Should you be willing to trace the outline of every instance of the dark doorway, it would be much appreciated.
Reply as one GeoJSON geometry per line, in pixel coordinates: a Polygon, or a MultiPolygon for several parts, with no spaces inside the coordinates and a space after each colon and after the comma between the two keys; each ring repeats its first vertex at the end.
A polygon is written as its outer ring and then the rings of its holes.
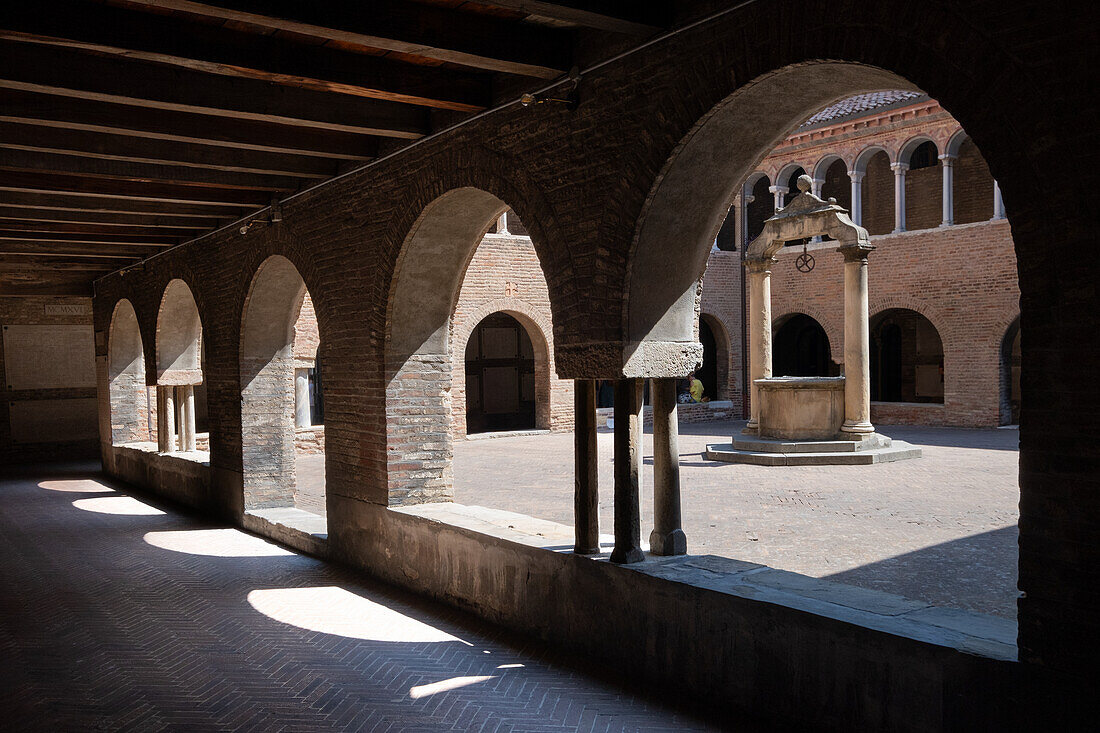
{"type": "Polygon", "coordinates": [[[872,319],[870,338],[871,399],[875,401],[898,402],[944,403],[944,360],[942,342],[937,330],[929,320],[917,312],[905,309],[892,309],[879,314],[872,319]]]}
{"type": "Polygon", "coordinates": [[[773,376],[831,376],[831,354],[827,335],[821,325],[813,318],[804,314],[795,314],[783,322],[774,334],[773,359],[773,376]]]}
{"type": "Polygon", "coordinates": [[[1021,403],[1020,394],[1021,352],[1019,318],[1017,318],[1007,331],[1002,343],[1001,364],[1001,412],[1000,421],[1002,425],[1008,424],[1019,425],[1021,403]]]}
{"type": "Polygon", "coordinates": [[[701,368],[696,371],[696,376],[702,384],[704,389],[703,396],[712,400],[717,399],[718,393],[718,375],[717,362],[718,354],[717,343],[713,331],[702,317],[699,322],[699,340],[703,347],[703,360],[701,368]]]}
{"type": "Polygon", "coordinates": [[[525,329],[515,318],[503,313],[495,313],[482,320],[474,330],[467,344],[465,355],[467,434],[535,428],[535,367],[532,343],[525,329]]]}
{"type": "Polygon", "coordinates": [[[309,394],[311,414],[311,425],[324,425],[324,420],[323,385],[319,354],[319,352],[314,362],[314,367],[307,370],[309,387],[309,394]]]}

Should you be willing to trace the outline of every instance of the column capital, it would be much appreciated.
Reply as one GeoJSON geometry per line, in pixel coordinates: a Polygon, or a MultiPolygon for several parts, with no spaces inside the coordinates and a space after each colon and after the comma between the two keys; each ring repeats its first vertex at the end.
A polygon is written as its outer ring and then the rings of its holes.
{"type": "Polygon", "coordinates": [[[757,273],[770,272],[770,268],[773,263],[777,262],[777,258],[772,257],[766,258],[748,258],[744,260],[744,265],[750,273],[757,273]]]}
{"type": "Polygon", "coordinates": [[[744,197],[744,202],[745,204],[749,204],[755,201],[755,196],[751,194],[745,194],[744,197]]]}
{"type": "Polygon", "coordinates": [[[908,163],[897,162],[890,164],[890,168],[895,172],[895,175],[904,174],[905,171],[909,170],[910,166],[908,163]]]}
{"type": "Polygon", "coordinates": [[[958,156],[949,153],[939,154],[938,158],[944,166],[951,166],[957,160],[958,156]]]}
{"type": "Polygon", "coordinates": [[[867,172],[864,171],[852,170],[848,170],[847,172],[850,179],[853,181],[858,183],[862,181],[867,172]]]}
{"type": "Polygon", "coordinates": [[[775,185],[769,187],[769,191],[774,194],[781,194],[785,195],[789,192],[789,188],[786,186],[773,186],[775,185]]]}
{"type": "Polygon", "coordinates": [[[874,246],[866,243],[858,242],[857,243],[844,245],[837,248],[837,251],[841,253],[845,262],[866,261],[870,252],[874,250],[874,246]]]}

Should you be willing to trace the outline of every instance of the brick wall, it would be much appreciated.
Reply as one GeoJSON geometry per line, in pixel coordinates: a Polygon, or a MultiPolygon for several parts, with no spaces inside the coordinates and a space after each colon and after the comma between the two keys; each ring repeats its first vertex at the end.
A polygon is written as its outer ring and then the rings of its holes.
{"type": "MultiPolygon", "coordinates": [[[[466,270],[451,321],[452,389],[451,411],[453,435],[458,439],[466,436],[465,349],[471,334],[481,320],[495,312],[506,312],[519,320],[531,340],[535,357],[536,427],[557,431],[573,429],[573,382],[557,377],[552,341],[553,332],[549,293],[542,267],[530,238],[522,235],[511,236],[487,235],[478,246],[466,270]]],[[[522,226],[515,214],[509,214],[508,229],[513,233],[522,226]]]]}
{"type": "MultiPolygon", "coordinates": [[[[55,458],[63,456],[69,458],[94,457],[98,449],[98,441],[95,437],[63,442],[19,442],[13,440],[10,410],[17,405],[19,410],[33,409],[40,405],[45,406],[55,399],[97,399],[96,387],[72,387],[60,385],[48,388],[24,389],[12,389],[8,382],[3,340],[0,333],[0,464],[55,458]]],[[[0,328],[12,325],[51,325],[64,326],[77,325],[92,328],[92,300],[86,297],[29,297],[0,297],[0,328]],[[56,314],[60,305],[66,313],[56,314]]],[[[89,362],[85,368],[100,370],[102,366],[89,362]]],[[[96,421],[92,418],[88,430],[94,430],[96,421]]],[[[100,401],[107,401],[104,395],[100,401]]]]}

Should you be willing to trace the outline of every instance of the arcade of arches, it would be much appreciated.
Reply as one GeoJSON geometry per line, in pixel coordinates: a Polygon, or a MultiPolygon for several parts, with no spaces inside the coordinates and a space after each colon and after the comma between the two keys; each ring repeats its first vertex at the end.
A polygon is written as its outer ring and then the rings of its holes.
{"type": "MultiPolygon", "coordinates": [[[[785,728],[954,730],[1021,725],[1080,698],[1056,693],[1095,666],[1098,529],[1094,424],[1096,348],[1080,336],[1097,325],[1096,263],[1067,267],[1063,256],[1088,251],[1094,230],[1090,212],[1056,183],[1079,178],[1080,152],[1089,146],[1090,70],[1069,12],[1050,6],[1048,23],[1001,9],[887,2],[870,9],[845,2],[778,11],[773,3],[724,4],[601,63],[583,62],[568,87],[548,52],[540,69],[549,90],[521,105],[494,82],[478,113],[451,128],[447,110],[424,112],[418,130],[359,151],[336,179],[289,188],[277,204],[186,242],[96,281],[93,306],[101,452],[106,475],[595,660],[625,670],[656,692],[785,728]],[[740,430],[747,403],[746,309],[741,254],[804,174],[872,236],[867,275],[872,424],[979,428],[1020,425],[1018,597],[1015,618],[997,619],[697,550],[693,544],[691,470],[704,470],[686,426],[718,417],[740,430]],[[563,478],[572,487],[569,525],[455,503],[456,455],[478,433],[534,429],[567,446],[569,459],[543,465],[524,455],[537,479],[563,478]],[[709,400],[678,407],[679,382],[694,369],[709,400]],[[614,393],[612,408],[598,408],[600,381],[614,393]],[[942,33],[942,44],[898,26],[942,33]]],[[[845,374],[843,258],[818,238],[788,245],[769,262],[773,322],[756,331],[774,339],[773,372],[845,374]],[[795,266],[802,252],[815,258],[809,272],[795,266]]],[[[792,490],[755,489],[724,465],[726,484],[779,517],[797,512],[807,525],[831,521],[833,474],[795,465],[776,467],[792,490]]],[[[892,500],[874,466],[857,466],[844,489],[866,501],[892,500]]],[[[860,517],[844,540],[867,547],[876,543],[874,517],[860,517]]],[[[333,136],[376,129],[365,119],[330,123],[333,136]]],[[[717,496],[706,510],[728,522],[741,521],[717,496]]],[[[904,508],[919,533],[924,505],[915,497],[904,508]]],[[[378,653],[422,654],[414,645],[377,644],[378,653]]],[[[1015,532],[1016,486],[1001,528],[1015,532]]],[[[950,483],[943,493],[964,503],[970,487],[950,483]]],[[[948,542],[925,553],[950,568],[948,542]]],[[[933,471],[923,459],[891,471],[933,471]]],[[[273,116],[256,121],[258,131],[284,124],[273,116]]],[[[382,112],[407,102],[376,99],[382,112]]]]}

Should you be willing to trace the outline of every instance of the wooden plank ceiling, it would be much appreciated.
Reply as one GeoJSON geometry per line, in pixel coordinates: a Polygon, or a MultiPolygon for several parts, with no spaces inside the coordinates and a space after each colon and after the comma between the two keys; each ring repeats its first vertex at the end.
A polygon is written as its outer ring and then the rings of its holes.
{"type": "Polygon", "coordinates": [[[376,0],[340,3],[287,0],[37,0],[7,3],[0,15],[0,294],[92,294],[92,280],[251,213],[288,194],[314,184],[567,73],[580,56],[579,48],[622,48],[659,33],[670,23],[662,4],[629,0],[476,0],[376,0]]]}

